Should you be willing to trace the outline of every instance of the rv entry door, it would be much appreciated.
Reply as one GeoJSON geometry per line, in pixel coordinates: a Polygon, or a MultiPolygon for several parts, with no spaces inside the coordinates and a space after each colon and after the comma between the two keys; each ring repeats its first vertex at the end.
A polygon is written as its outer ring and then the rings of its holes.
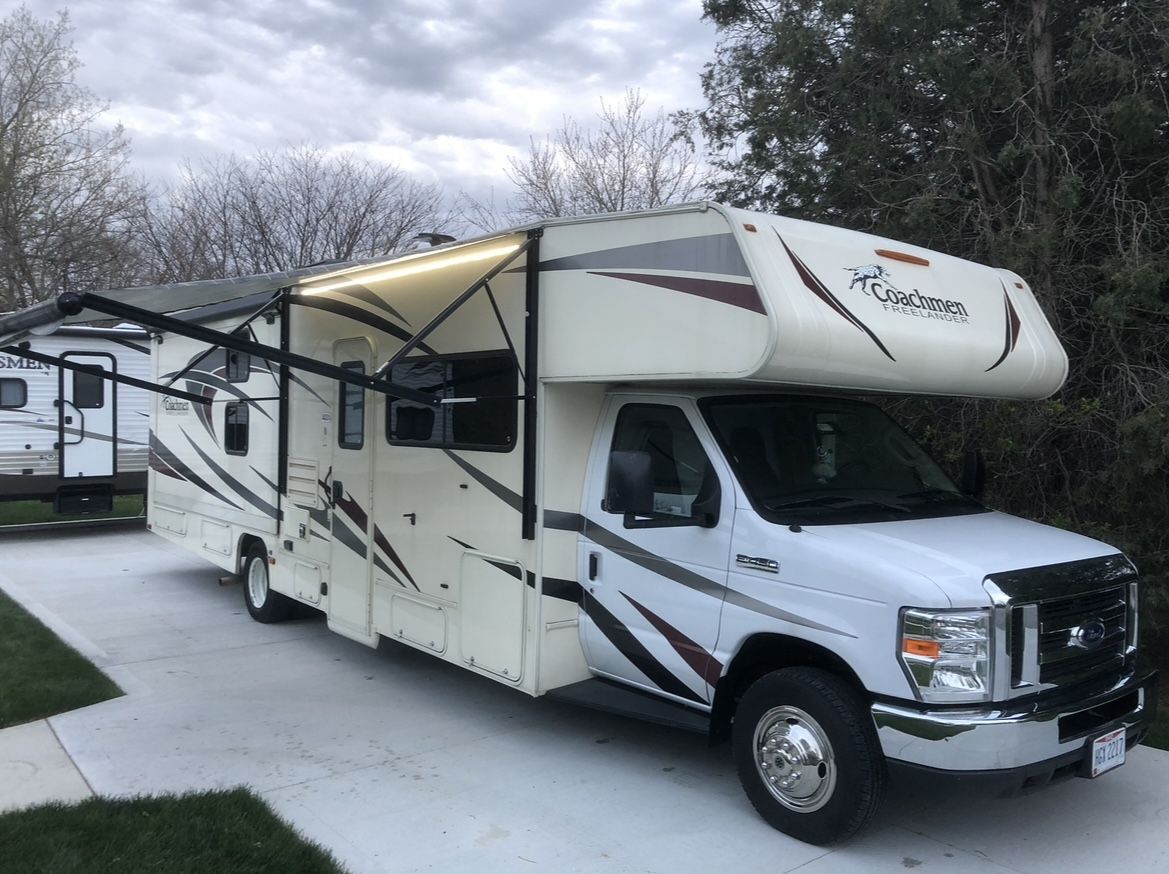
{"type": "Polygon", "coordinates": [[[60,475],[62,479],[72,479],[113,476],[116,472],[116,384],[102,375],[116,371],[116,361],[112,355],[101,353],[65,352],[61,358],[85,365],[87,370],[70,370],[59,367],[58,431],[60,475]]]}
{"type": "MultiPolygon", "coordinates": [[[[330,626],[339,632],[366,641],[370,635],[371,581],[369,560],[370,552],[373,441],[371,437],[373,394],[355,385],[337,382],[333,388],[334,426],[331,473],[328,482],[331,506],[331,547],[328,616],[330,626]]],[[[341,368],[368,374],[373,350],[365,337],[338,341],[334,346],[334,363],[341,368]]]]}

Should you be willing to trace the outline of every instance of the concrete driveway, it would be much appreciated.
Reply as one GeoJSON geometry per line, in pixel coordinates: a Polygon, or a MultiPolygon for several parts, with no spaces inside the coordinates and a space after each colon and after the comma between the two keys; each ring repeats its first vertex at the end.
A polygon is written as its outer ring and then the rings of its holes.
{"type": "MultiPolygon", "coordinates": [[[[1169,870],[1169,753],[1139,747],[1124,767],[1096,781],[1072,780],[1022,798],[1003,800],[954,788],[895,787],[873,828],[846,846],[828,850],[802,844],[768,828],[751,809],[739,787],[726,746],[711,750],[700,737],[531,698],[389,642],[376,652],[331,634],[317,618],[264,627],[248,618],[238,585],[219,585],[220,571],[142,530],[0,534],[0,586],[110,674],[128,693],[122,698],[54,717],[48,723],[85,782],[100,795],[117,795],[249,785],[304,834],[331,849],[352,872],[657,871],[819,872],[930,871],[1088,871],[1161,872],[1169,870]]],[[[0,766],[14,757],[15,729],[0,732],[0,766]]]]}

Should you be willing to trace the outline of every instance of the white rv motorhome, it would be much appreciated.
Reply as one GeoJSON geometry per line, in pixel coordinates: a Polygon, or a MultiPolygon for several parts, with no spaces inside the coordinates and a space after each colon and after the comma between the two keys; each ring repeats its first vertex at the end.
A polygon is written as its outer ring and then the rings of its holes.
{"type": "Polygon", "coordinates": [[[1138,572],[1108,544],[990,510],[977,501],[974,475],[963,489],[877,407],[852,396],[880,393],[1040,399],[1059,389],[1068,361],[1026,283],[1014,274],[868,235],[705,203],[654,211],[553,221],[391,259],[225,281],[64,297],[0,325],[12,339],[44,321],[114,315],[157,330],[153,359],[158,384],[203,387],[156,401],[151,434],[149,524],[157,534],[243,576],[245,604],[258,621],[278,621],[298,602],[320,608],[332,630],[373,647],[386,637],[532,695],[553,695],[730,739],[746,795],[769,824],[809,842],[829,842],[858,830],[875,812],[891,767],[1038,784],[1060,775],[1096,776],[1121,764],[1146,731],[1155,706],[1155,675],[1137,662],[1138,572]]]}
{"type": "Polygon", "coordinates": [[[35,337],[24,350],[0,350],[0,501],[36,499],[52,500],[58,513],[102,512],[111,509],[113,495],[143,493],[146,489],[150,394],[145,389],[109,381],[102,374],[113,372],[145,380],[150,374],[150,349],[146,332],[132,325],[111,328],[66,326],[47,336],[35,337]]]}

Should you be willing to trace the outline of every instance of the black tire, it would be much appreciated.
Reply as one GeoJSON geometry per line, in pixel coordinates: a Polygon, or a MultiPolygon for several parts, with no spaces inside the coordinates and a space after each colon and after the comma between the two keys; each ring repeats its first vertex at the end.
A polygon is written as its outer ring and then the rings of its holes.
{"type": "Polygon", "coordinates": [[[271,590],[268,585],[268,553],[261,543],[253,543],[249,548],[245,558],[242,581],[245,604],[251,617],[258,622],[269,623],[279,622],[289,618],[293,612],[296,602],[286,596],[271,590]]]}
{"type": "Polygon", "coordinates": [[[885,791],[886,775],[884,759],[866,701],[853,686],[825,670],[801,667],[778,670],[762,677],[749,687],[734,713],[733,748],[739,778],[750,801],[761,816],[776,829],[805,842],[821,845],[843,840],[863,828],[875,814],[885,791]]]}

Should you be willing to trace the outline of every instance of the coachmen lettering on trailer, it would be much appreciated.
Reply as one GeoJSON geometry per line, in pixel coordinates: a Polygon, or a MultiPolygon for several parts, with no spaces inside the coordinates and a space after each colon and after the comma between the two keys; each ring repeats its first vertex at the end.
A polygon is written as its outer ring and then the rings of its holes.
{"type": "Polygon", "coordinates": [[[747,798],[771,825],[808,842],[827,843],[859,830],[876,811],[892,768],[995,779],[1014,789],[1069,775],[1096,777],[1116,768],[1146,732],[1156,705],[1156,675],[1137,660],[1138,571],[1114,546],[991,510],[978,500],[981,467],[973,456],[959,485],[877,406],[853,395],[908,394],[1042,400],[1060,388],[1068,359],[1025,281],[1015,274],[874,236],[706,203],[650,211],[550,221],[395,257],[219,281],[70,295],[0,319],[3,354],[19,356],[26,333],[53,324],[114,316],[150,330],[155,397],[150,439],[149,524],[156,534],[242,576],[247,610],[262,623],[284,619],[298,602],[322,610],[331,630],[372,647],[389,638],[507,686],[728,738],[747,798]]]}

